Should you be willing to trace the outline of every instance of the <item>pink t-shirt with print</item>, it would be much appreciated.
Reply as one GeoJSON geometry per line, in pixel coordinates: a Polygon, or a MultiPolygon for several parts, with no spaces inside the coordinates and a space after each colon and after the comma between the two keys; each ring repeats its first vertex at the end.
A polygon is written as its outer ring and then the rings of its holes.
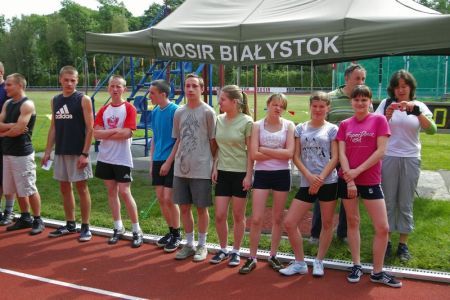
{"type": "MultiPolygon", "coordinates": [[[[377,138],[380,136],[390,136],[390,131],[388,123],[385,116],[370,113],[363,120],[359,121],[354,117],[345,120],[340,124],[336,139],[339,141],[345,141],[346,145],[346,155],[351,169],[355,169],[370,157],[377,148],[377,138]]],[[[360,185],[376,185],[381,183],[381,160],[374,165],[359,175],[355,180],[355,184],[360,185]]],[[[338,174],[342,178],[342,169],[338,174]]]]}

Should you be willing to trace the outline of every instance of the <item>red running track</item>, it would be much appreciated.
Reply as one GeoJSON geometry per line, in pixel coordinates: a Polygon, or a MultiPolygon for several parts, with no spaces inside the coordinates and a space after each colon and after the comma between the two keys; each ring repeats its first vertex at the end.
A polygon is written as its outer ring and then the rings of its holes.
{"type": "Polygon", "coordinates": [[[129,241],[121,241],[115,246],[107,245],[107,238],[95,236],[90,242],[78,243],[76,234],[53,239],[47,238],[48,230],[39,236],[29,236],[26,231],[7,232],[0,228],[0,299],[82,299],[113,298],[113,296],[77,289],[76,286],[88,287],[136,297],[155,299],[301,299],[409,299],[450,299],[449,284],[427,282],[403,279],[403,288],[396,289],[370,282],[367,273],[358,284],[347,283],[345,272],[327,269],[324,278],[314,278],[310,275],[285,277],[270,269],[266,263],[261,261],[253,272],[247,275],[238,275],[238,268],[230,268],[224,263],[212,266],[208,262],[174,261],[174,254],[168,254],[151,244],[145,244],[138,249],[131,249],[129,241]],[[5,269],[77,285],[74,287],[66,287],[11,275],[4,273],[5,269]]]}

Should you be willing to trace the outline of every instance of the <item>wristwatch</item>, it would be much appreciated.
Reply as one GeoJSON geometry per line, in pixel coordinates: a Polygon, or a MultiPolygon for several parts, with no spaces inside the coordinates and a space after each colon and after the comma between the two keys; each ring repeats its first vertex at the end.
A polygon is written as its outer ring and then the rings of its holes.
{"type": "Polygon", "coordinates": [[[81,155],[87,158],[88,156],[89,158],[89,153],[81,153],[81,155]]]}

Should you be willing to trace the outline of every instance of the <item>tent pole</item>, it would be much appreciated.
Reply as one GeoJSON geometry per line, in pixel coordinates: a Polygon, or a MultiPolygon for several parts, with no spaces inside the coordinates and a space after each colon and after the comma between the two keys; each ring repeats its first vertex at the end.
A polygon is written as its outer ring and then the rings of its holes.
{"type": "Polygon", "coordinates": [[[383,63],[383,59],[381,56],[379,59],[379,75],[378,92],[378,99],[382,100],[381,99],[381,95],[382,83],[382,76],[383,78],[382,73],[383,63]]]}
{"type": "Polygon", "coordinates": [[[440,69],[440,56],[437,56],[437,68],[436,85],[436,98],[438,98],[439,94],[439,85],[440,69]]]}
{"type": "Polygon", "coordinates": [[[241,74],[241,66],[239,66],[238,65],[237,70],[236,76],[237,76],[236,80],[236,84],[237,86],[241,86],[240,80],[241,74]]]}
{"type": "Polygon", "coordinates": [[[445,63],[445,68],[444,85],[444,94],[447,94],[448,82],[448,56],[446,56],[445,63]]]}
{"type": "Polygon", "coordinates": [[[258,81],[257,77],[258,73],[258,66],[256,65],[254,65],[254,113],[253,117],[255,122],[257,119],[257,93],[258,81]]]}
{"type": "Polygon", "coordinates": [[[213,106],[213,66],[212,64],[208,64],[208,71],[209,95],[209,104],[212,108],[213,106]]]}
{"type": "Polygon", "coordinates": [[[335,86],[336,74],[336,65],[334,62],[332,65],[332,85],[331,90],[335,90],[335,86]]]}
{"type": "Polygon", "coordinates": [[[313,60],[311,60],[310,69],[310,92],[313,93],[313,85],[314,79],[313,81],[314,69],[313,60]]]}

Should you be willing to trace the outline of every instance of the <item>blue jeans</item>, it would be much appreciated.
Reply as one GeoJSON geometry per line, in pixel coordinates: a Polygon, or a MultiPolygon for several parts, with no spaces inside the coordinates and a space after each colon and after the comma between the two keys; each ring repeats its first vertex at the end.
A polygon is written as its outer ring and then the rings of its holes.
{"type": "MultiPolygon", "coordinates": [[[[321,230],[321,224],[322,226],[321,217],[320,206],[319,201],[316,201],[314,205],[312,221],[311,233],[311,237],[318,238],[319,238],[321,230]]],[[[342,239],[347,237],[347,223],[345,210],[341,200],[339,215],[339,222],[337,228],[337,237],[342,239]]]]}

